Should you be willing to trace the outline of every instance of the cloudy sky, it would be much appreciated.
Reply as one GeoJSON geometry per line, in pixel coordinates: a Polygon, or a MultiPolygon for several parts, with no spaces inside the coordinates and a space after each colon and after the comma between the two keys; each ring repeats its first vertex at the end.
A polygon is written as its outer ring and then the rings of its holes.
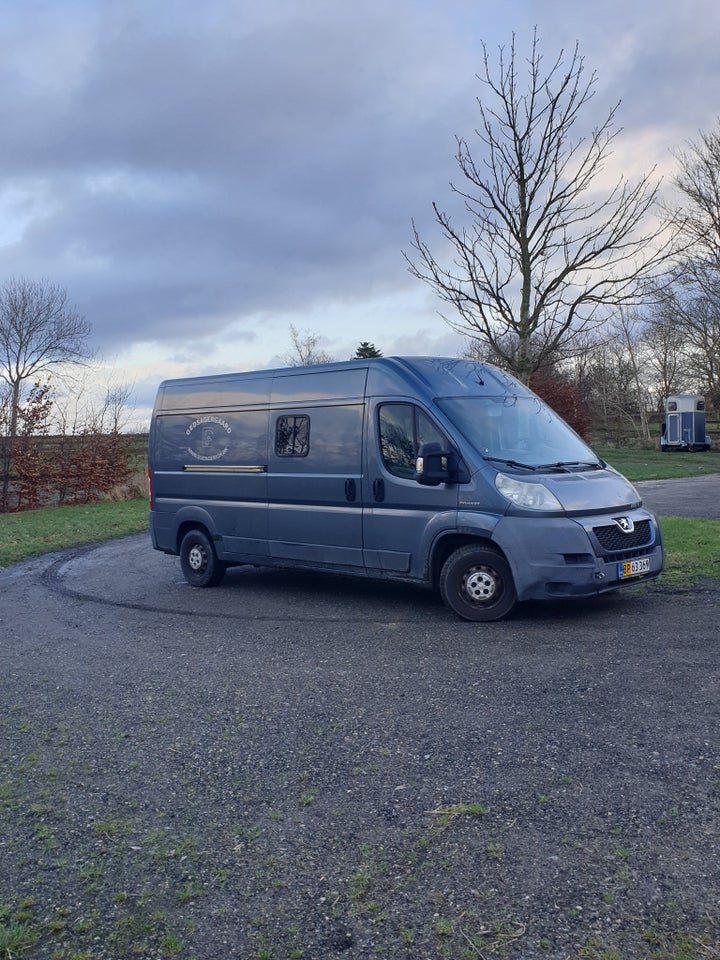
{"type": "Polygon", "coordinates": [[[622,130],[610,173],[632,177],[655,167],[670,181],[676,152],[720,117],[720,7],[715,0],[502,0],[204,0],[0,0],[0,281],[11,276],[49,279],[62,285],[93,327],[94,342],[118,378],[135,383],[135,404],[145,410],[161,377],[268,366],[290,351],[289,325],[321,336],[324,350],[341,360],[351,356],[361,340],[371,340],[385,353],[456,353],[460,343],[437,315],[439,305],[432,292],[410,276],[401,252],[410,248],[411,219],[430,229],[431,201],[445,202],[455,176],[454,135],[474,136],[483,40],[492,53],[514,34],[525,49],[535,24],[548,60],[579,42],[588,69],[598,71],[598,85],[587,122],[600,123],[618,100],[622,130]]]}

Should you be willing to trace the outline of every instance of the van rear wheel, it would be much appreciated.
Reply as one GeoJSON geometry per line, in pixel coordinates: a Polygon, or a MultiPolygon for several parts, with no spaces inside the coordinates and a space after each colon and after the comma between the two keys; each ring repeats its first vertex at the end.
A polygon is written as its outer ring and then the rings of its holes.
{"type": "Polygon", "coordinates": [[[517,597],[511,570],[506,560],[496,551],[490,548],[468,545],[453,552],[442,568],[439,585],[442,598],[448,607],[464,619],[472,621],[489,621],[498,620],[508,615],[515,606],[517,597]]]}
{"type": "Polygon", "coordinates": [[[182,571],[186,580],[190,585],[198,587],[210,587],[219,584],[225,575],[227,565],[218,559],[215,549],[210,539],[202,530],[194,529],[187,533],[182,540],[180,552],[180,559],[182,571]]]}

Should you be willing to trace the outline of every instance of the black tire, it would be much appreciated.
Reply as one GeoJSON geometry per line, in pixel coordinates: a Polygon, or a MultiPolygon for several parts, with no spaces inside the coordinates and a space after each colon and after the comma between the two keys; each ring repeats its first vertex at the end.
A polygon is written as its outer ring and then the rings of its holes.
{"type": "Polygon", "coordinates": [[[453,552],[442,568],[439,585],[442,598],[448,607],[464,619],[472,621],[492,621],[501,619],[509,614],[517,602],[517,596],[510,567],[501,554],[490,548],[468,545],[453,552]]]}
{"type": "Polygon", "coordinates": [[[211,587],[220,583],[224,576],[227,568],[227,564],[219,560],[211,540],[202,530],[194,529],[185,535],[181,543],[180,556],[181,566],[184,577],[189,584],[196,587],[211,587]]]}

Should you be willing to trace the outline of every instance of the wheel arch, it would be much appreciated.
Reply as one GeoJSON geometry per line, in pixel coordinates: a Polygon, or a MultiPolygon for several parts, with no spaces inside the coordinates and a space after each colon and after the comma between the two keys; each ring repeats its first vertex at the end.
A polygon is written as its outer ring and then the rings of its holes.
{"type": "Polygon", "coordinates": [[[498,554],[511,566],[508,558],[502,549],[487,535],[483,535],[463,533],[449,533],[437,539],[433,546],[429,564],[429,579],[434,589],[438,587],[442,568],[447,560],[457,549],[467,546],[475,546],[492,550],[498,554]]]}
{"type": "Polygon", "coordinates": [[[219,539],[210,515],[204,510],[196,508],[187,508],[179,513],[175,533],[175,550],[179,554],[182,541],[185,536],[190,530],[198,529],[204,532],[208,537],[217,547],[219,539]]]}

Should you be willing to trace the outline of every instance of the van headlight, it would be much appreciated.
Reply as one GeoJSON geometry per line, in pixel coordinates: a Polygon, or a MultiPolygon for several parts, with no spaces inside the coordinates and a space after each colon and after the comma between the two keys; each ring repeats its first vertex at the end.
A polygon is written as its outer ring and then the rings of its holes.
{"type": "Polygon", "coordinates": [[[497,473],[495,480],[495,484],[498,491],[515,505],[528,509],[547,511],[559,511],[563,509],[559,501],[549,489],[541,483],[528,483],[502,473],[497,473]]]}

